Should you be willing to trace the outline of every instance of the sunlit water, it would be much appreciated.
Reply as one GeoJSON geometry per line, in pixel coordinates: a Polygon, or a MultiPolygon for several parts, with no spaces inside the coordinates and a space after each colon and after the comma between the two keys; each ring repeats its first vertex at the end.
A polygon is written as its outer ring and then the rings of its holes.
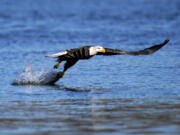
{"type": "Polygon", "coordinates": [[[180,130],[180,55],[180,4],[179,0],[141,0],[137,1],[131,0],[126,1],[120,0],[78,0],[74,1],[44,0],[15,0],[11,1],[3,0],[0,3],[0,64],[1,84],[0,93],[0,134],[4,135],[37,134],[58,134],[70,135],[89,134],[102,135],[106,134],[119,135],[129,134],[176,135],[180,135],[180,130]],[[35,73],[28,75],[31,79],[35,80],[45,71],[51,71],[54,63],[54,59],[44,58],[45,55],[57,52],[69,48],[73,48],[85,45],[101,45],[105,47],[129,50],[135,50],[142,49],[163,41],[165,39],[170,39],[170,43],[154,54],[146,56],[98,56],[88,60],[80,61],[66,73],[64,77],[53,86],[35,86],[31,85],[21,86],[16,86],[10,85],[13,81],[22,70],[26,67],[34,67],[35,73]]]}

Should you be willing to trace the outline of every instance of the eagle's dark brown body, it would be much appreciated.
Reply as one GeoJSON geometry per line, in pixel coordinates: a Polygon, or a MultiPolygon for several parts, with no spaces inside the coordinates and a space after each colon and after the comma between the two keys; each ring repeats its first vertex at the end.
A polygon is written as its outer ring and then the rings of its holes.
{"type": "Polygon", "coordinates": [[[93,56],[90,56],[89,52],[89,48],[92,46],[83,46],[83,47],[71,49],[70,50],[66,50],[67,52],[67,54],[60,57],[58,57],[57,61],[60,62],[66,60],[71,60],[69,59],[73,60],[88,59],[92,57],[93,56]]]}

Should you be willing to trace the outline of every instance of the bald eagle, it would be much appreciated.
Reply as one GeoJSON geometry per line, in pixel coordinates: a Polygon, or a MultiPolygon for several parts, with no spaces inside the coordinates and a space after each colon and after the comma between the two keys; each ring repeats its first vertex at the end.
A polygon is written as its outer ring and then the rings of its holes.
{"type": "Polygon", "coordinates": [[[75,48],[63,51],[63,52],[56,53],[54,54],[48,55],[45,57],[57,58],[57,62],[54,66],[54,68],[58,68],[60,63],[63,61],[66,61],[65,65],[64,63],[64,68],[61,74],[62,77],[66,71],[80,60],[86,59],[90,59],[92,57],[96,55],[126,55],[124,54],[131,55],[135,55],[133,56],[140,55],[147,55],[151,54],[155,52],[161,48],[169,42],[169,40],[165,40],[165,41],[159,44],[154,45],[148,48],[142,49],[144,50],[134,51],[125,51],[117,49],[103,48],[104,47],[97,45],[99,46],[84,46],[79,48],[75,48]]]}

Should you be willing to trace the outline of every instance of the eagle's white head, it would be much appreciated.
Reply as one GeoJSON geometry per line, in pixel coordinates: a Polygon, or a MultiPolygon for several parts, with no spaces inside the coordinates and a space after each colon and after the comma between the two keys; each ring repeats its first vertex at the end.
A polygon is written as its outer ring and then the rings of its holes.
{"type": "Polygon", "coordinates": [[[93,46],[89,48],[89,52],[90,56],[96,55],[98,52],[105,53],[105,49],[101,46],[93,46]]]}

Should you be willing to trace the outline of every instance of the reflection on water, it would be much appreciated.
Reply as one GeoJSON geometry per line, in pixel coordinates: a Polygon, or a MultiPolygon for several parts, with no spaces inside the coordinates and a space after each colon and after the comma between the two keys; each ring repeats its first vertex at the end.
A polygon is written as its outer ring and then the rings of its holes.
{"type": "Polygon", "coordinates": [[[132,134],[171,134],[175,135],[180,133],[179,125],[180,113],[180,109],[179,99],[174,99],[163,102],[159,99],[101,99],[92,97],[87,99],[65,99],[54,101],[10,101],[0,103],[1,108],[0,109],[1,114],[0,119],[0,129],[2,133],[22,133],[24,131],[35,134],[46,133],[51,133],[78,134],[82,133],[87,134],[87,133],[104,134],[112,133],[125,134],[125,133],[132,134]],[[167,126],[173,128],[166,130],[167,126]],[[4,113],[4,108],[7,110],[4,113]]]}

